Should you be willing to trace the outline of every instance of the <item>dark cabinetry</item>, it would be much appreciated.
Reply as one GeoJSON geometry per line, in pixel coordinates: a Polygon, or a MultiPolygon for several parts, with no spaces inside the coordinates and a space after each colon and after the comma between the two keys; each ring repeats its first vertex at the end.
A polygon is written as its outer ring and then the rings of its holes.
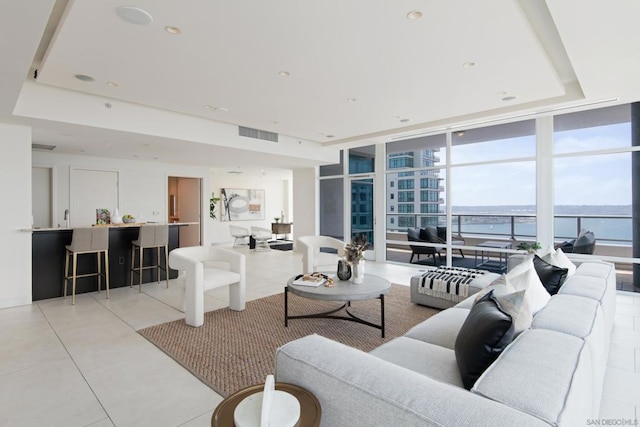
{"type": "MultiPolygon", "coordinates": [[[[33,301],[63,296],[63,284],[65,253],[65,246],[71,243],[72,235],[72,230],[68,229],[34,231],[32,235],[32,297],[33,301]]],[[[110,289],[129,285],[131,261],[131,242],[138,237],[139,227],[114,227],[109,229],[109,265],[110,289]]],[[[79,256],[78,265],[78,274],[96,271],[96,258],[95,253],[79,256]]],[[[97,291],[97,280],[94,276],[77,279],[76,294],[97,291]]],[[[179,234],[181,225],[170,224],[169,229],[169,251],[179,247],[179,234]]],[[[143,279],[145,283],[157,280],[155,268],[144,271],[143,279]]],[[[147,249],[145,253],[145,266],[148,261],[156,259],[155,249],[147,249]]],[[[170,270],[170,278],[177,278],[177,271],[170,270]]],[[[160,273],[163,279],[165,275],[161,269],[160,273]]]]}

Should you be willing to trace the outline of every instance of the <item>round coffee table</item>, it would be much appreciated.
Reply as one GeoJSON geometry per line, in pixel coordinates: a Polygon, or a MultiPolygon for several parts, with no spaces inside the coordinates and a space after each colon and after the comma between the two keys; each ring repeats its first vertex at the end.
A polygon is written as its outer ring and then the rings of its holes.
{"type": "Polygon", "coordinates": [[[288,321],[292,319],[315,318],[326,318],[346,320],[364,324],[381,330],[382,337],[385,338],[384,296],[390,292],[391,282],[379,276],[365,274],[361,284],[355,284],[349,281],[342,281],[335,279],[335,286],[329,287],[322,285],[316,287],[292,284],[298,276],[290,278],[284,291],[285,305],[285,327],[288,327],[288,321]],[[313,314],[290,316],[288,312],[288,297],[289,293],[308,299],[330,301],[344,301],[343,305],[333,310],[313,314]],[[356,316],[349,311],[350,303],[354,301],[370,300],[373,299],[380,299],[381,323],[377,324],[364,320],[356,316]],[[333,314],[345,309],[347,316],[333,314]]]}

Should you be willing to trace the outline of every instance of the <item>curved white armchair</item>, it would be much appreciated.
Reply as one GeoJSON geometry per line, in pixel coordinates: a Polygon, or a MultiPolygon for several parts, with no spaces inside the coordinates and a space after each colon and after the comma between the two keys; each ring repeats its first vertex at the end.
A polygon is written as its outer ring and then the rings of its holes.
{"type": "Polygon", "coordinates": [[[246,244],[246,240],[251,234],[248,229],[241,227],[233,225],[229,225],[230,232],[231,236],[235,238],[234,242],[234,246],[246,244]]]}
{"type": "Polygon", "coordinates": [[[268,242],[272,237],[272,232],[268,229],[255,226],[251,226],[251,233],[256,242],[256,251],[265,251],[271,249],[268,242]]]}
{"type": "Polygon", "coordinates": [[[303,273],[310,273],[321,270],[323,268],[333,270],[337,269],[337,263],[344,249],[345,243],[332,237],[326,236],[303,236],[297,239],[298,251],[302,253],[303,273]],[[322,248],[330,248],[338,250],[338,254],[327,253],[319,251],[322,248]]]}
{"type": "Polygon", "coordinates": [[[172,250],[169,255],[169,264],[171,268],[178,270],[186,275],[185,290],[185,307],[186,323],[191,326],[198,327],[204,323],[204,292],[222,286],[229,286],[229,308],[236,311],[244,311],[246,298],[246,281],[245,258],[243,254],[228,249],[217,247],[196,246],[179,248],[172,250]]]}

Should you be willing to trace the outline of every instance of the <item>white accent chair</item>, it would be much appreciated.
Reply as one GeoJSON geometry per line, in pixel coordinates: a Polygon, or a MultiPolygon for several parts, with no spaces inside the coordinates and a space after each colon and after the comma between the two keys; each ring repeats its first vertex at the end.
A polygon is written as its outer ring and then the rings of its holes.
{"type": "Polygon", "coordinates": [[[345,243],[335,238],[327,236],[302,236],[297,239],[297,250],[302,253],[303,271],[304,274],[319,271],[323,269],[332,271],[337,269],[337,262],[342,258],[341,255],[344,249],[345,243]],[[321,248],[327,248],[336,249],[338,253],[334,254],[325,252],[321,252],[321,248]]]}
{"type": "Polygon", "coordinates": [[[268,242],[272,239],[272,233],[270,229],[253,226],[251,228],[251,234],[256,242],[255,251],[267,251],[271,249],[268,242]]]}
{"type": "Polygon", "coordinates": [[[239,226],[229,225],[230,232],[231,236],[235,238],[233,246],[242,245],[248,244],[246,240],[251,234],[248,229],[239,226]]]}
{"type": "Polygon", "coordinates": [[[188,325],[196,327],[202,326],[204,322],[204,292],[216,288],[224,286],[229,286],[229,308],[236,311],[241,311],[245,309],[246,295],[246,277],[245,256],[232,250],[218,247],[197,246],[179,248],[172,250],[169,255],[169,264],[172,269],[180,270],[179,277],[185,277],[185,320],[188,325]]]}

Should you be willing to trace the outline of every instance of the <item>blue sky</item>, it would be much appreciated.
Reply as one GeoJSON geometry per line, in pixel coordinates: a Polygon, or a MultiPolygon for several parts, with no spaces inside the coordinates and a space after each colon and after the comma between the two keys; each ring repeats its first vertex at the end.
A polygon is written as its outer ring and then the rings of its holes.
{"type": "MultiPolygon", "coordinates": [[[[561,157],[554,161],[555,205],[631,205],[631,153],[561,157]]],[[[535,162],[512,162],[510,163],[452,168],[453,205],[494,205],[535,204],[535,162]]],[[[590,151],[630,146],[630,123],[558,132],[555,134],[554,153],[582,153],[590,151]]],[[[504,159],[522,158],[535,156],[535,137],[531,136],[455,146],[452,152],[452,162],[457,163],[475,162],[499,158],[504,159]]],[[[439,154],[444,160],[444,151],[439,154]]]]}

